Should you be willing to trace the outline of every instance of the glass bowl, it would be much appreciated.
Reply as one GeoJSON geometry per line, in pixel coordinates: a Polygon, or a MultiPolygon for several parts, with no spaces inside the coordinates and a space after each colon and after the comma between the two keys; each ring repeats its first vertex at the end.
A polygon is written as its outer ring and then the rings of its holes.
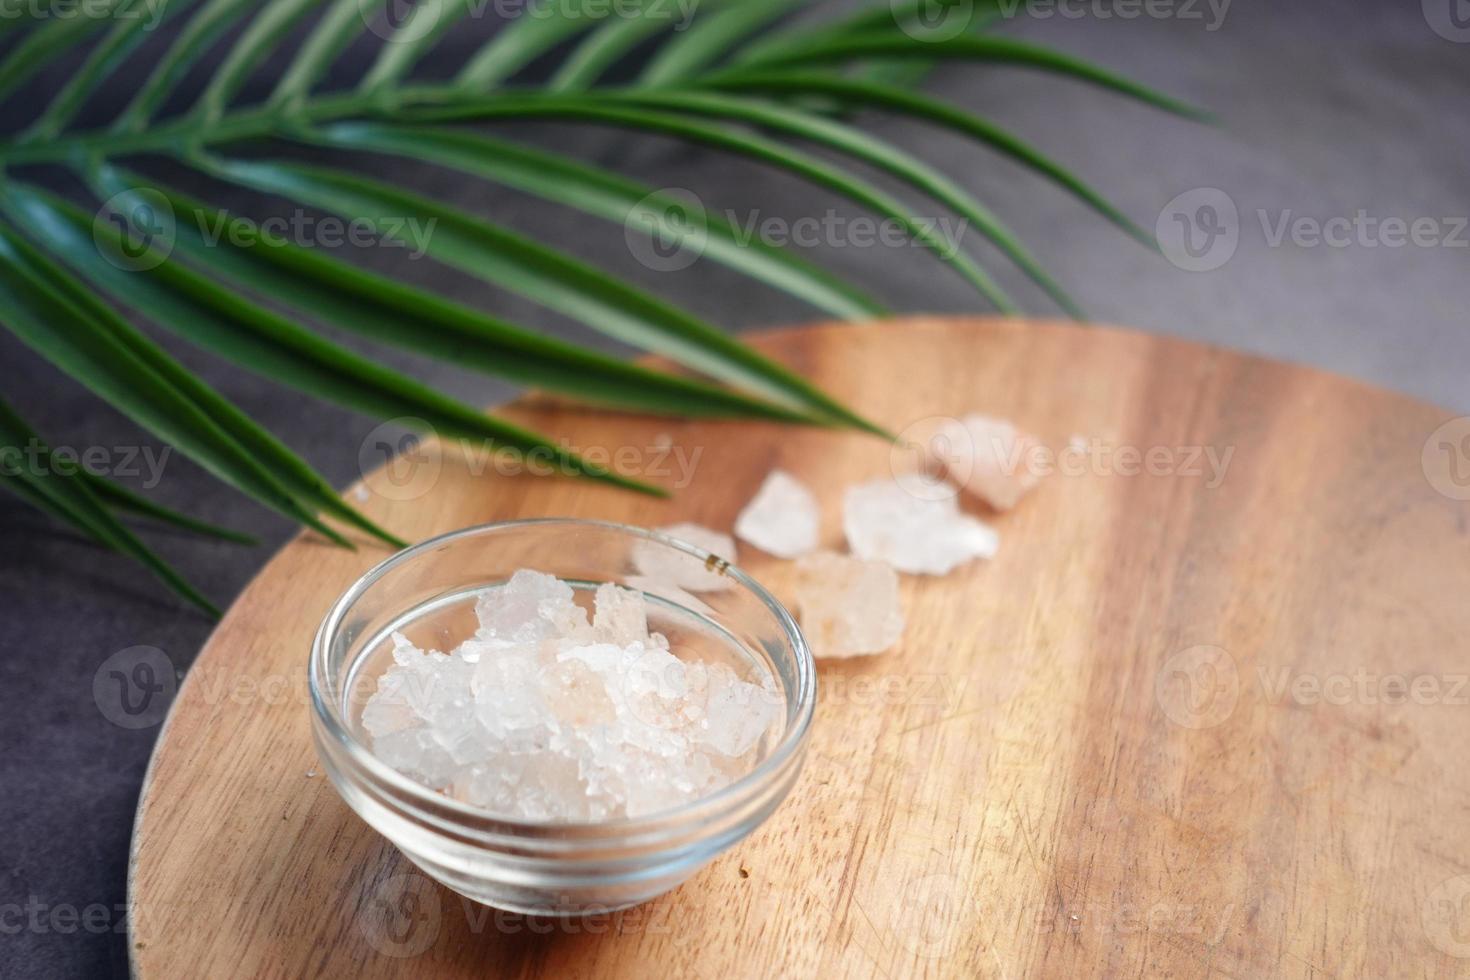
{"type": "Polygon", "coordinates": [[[314,638],[309,671],[315,743],[324,769],[347,804],[429,876],[470,899],[508,911],[561,916],[613,911],[643,902],[669,890],[759,826],[782,802],[800,771],[815,702],[816,684],[813,657],[788,611],[759,584],[715,555],[652,531],[613,523],[566,519],[489,523],[436,537],[396,554],[358,579],[332,606],[314,638]],[[652,629],[682,622],[687,628],[674,650],[743,665],[748,673],[767,672],[782,706],[752,771],[708,796],[652,815],[585,823],[537,823],[496,815],[434,790],[389,767],[371,752],[360,714],[390,658],[391,632],[402,630],[420,647],[448,650],[475,631],[473,598],[525,567],[554,575],[581,593],[607,581],[645,593],[652,629]],[[695,593],[651,583],[639,569],[688,559],[690,555],[719,579],[720,589],[695,593]]]}

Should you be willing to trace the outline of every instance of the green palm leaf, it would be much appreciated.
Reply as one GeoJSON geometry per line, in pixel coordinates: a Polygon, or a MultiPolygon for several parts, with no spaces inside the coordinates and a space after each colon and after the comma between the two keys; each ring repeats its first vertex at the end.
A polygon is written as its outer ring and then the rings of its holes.
{"type": "MultiPolygon", "coordinates": [[[[584,89],[595,83],[604,73],[643,41],[672,27],[666,20],[645,15],[618,19],[594,28],[563,61],[547,85],[550,91],[574,91],[584,89]]],[[[639,10],[644,13],[651,8],[644,6],[639,10]]]]}
{"type": "MultiPolygon", "coordinates": [[[[70,123],[87,99],[94,95],[103,81],[125,61],[147,37],[147,31],[154,22],[149,20],[147,7],[143,0],[134,0],[122,12],[117,23],[102,41],[93,48],[84,64],[67,81],[49,103],[45,111],[25,133],[25,139],[48,140],[54,138],[70,123]]],[[[185,10],[191,0],[172,0],[156,10],[161,20],[185,10]]]]}
{"type": "Polygon", "coordinates": [[[147,79],[115,122],[113,130],[122,133],[143,131],[163,102],[174,90],[184,75],[224,33],[249,12],[253,0],[207,0],[198,12],[186,22],[179,36],[155,66],[147,79]]]}
{"type": "Polygon", "coordinates": [[[883,316],[885,309],[863,293],[786,252],[757,241],[744,241],[731,224],[705,212],[690,226],[660,220],[684,203],[651,187],[561,156],[476,134],[445,129],[434,131],[369,123],[339,123],[310,135],[323,145],[388,153],[447,166],[622,225],[631,232],[669,238],[671,248],[697,248],[701,254],[808,302],[834,316],[854,320],[883,316]]]}
{"type": "MultiPolygon", "coordinates": [[[[202,521],[156,503],[105,478],[81,470],[76,473],[102,501],[115,510],[134,514],[182,529],[202,536],[242,545],[254,545],[259,542],[252,536],[202,521]]],[[[62,465],[58,460],[54,465],[62,465]]]]}
{"type": "Polygon", "coordinates": [[[861,133],[840,122],[793,109],[714,94],[694,93],[636,94],[630,98],[639,104],[745,122],[810,140],[888,172],[944,204],[973,224],[1073,317],[1083,318],[1078,307],[1003,223],[954,182],[898,148],[861,133]]]}
{"type": "Polygon", "coordinates": [[[418,62],[441,36],[468,12],[468,6],[476,0],[421,0],[413,6],[404,22],[387,44],[382,47],[379,56],[359,85],[360,90],[370,92],[386,91],[400,81],[418,62]]]}
{"type": "Polygon", "coordinates": [[[426,292],[362,272],[350,264],[276,238],[251,221],[212,209],[176,190],[105,165],[94,170],[94,185],[102,197],[133,191],[162,196],[183,220],[178,223],[176,247],[213,273],[333,325],[461,365],[615,407],[660,413],[718,417],[759,417],[799,422],[804,416],[726,389],[649,369],[524,330],[426,292]]]}
{"type": "Polygon", "coordinates": [[[1034,44],[993,36],[918,39],[901,33],[846,34],[796,43],[772,54],[746,63],[763,67],[840,63],[872,58],[922,60],[962,60],[1024,66],[1064,75],[1114,91],[1178,115],[1203,121],[1211,117],[1205,111],[1081,59],[1034,44]]]}
{"type": "Polygon", "coordinates": [[[4,99],[61,55],[65,54],[107,22],[107,18],[127,6],[130,0],[102,0],[101,16],[72,16],[49,19],[18,43],[14,49],[6,52],[5,58],[0,64],[0,99],[4,99]]]}
{"type": "MultiPolygon", "coordinates": [[[[751,65],[778,60],[781,55],[821,41],[847,36],[878,33],[887,30],[916,30],[924,34],[921,18],[931,13],[934,7],[933,0],[890,0],[890,3],[873,5],[842,18],[811,25],[796,25],[765,36],[739,50],[731,60],[735,65],[751,65]]],[[[966,30],[979,31],[992,23],[1001,15],[1000,0],[975,0],[963,6],[955,4],[955,11],[967,17],[966,30]]],[[[910,64],[923,64],[924,59],[907,59],[910,64]]],[[[1026,0],[1019,0],[1018,8],[1025,5],[1026,0]]]]}
{"type": "Polygon", "coordinates": [[[166,258],[130,271],[115,260],[123,244],[123,233],[104,223],[93,224],[80,210],[34,187],[16,206],[17,213],[82,275],[132,308],[147,310],[150,318],[201,346],[276,381],[377,417],[422,419],[451,438],[548,455],[567,471],[654,494],[663,492],[591,464],[537,434],[484,415],[409,378],[329,342],[166,258]]]}
{"type": "Polygon", "coordinates": [[[482,119],[567,119],[596,122],[659,133],[726,150],[783,169],[836,192],[898,223],[911,238],[949,265],[1003,312],[1015,312],[1015,304],[984,270],[958,249],[957,244],[911,213],[907,207],[871,183],[849,171],[763,137],[687,119],[677,114],[652,111],[637,104],[650,95],[640,89],[620,101],[610,96],[497,98],[445,108],[428,108],[423,113],[435,118],[482,119]]]}
{"type": "Polygon", "coordinates": [[[594,0],[573,1],[569,5],[545,3],[516,19],[485,45],[461,70],[456,79],[456,87],[463,91],[480,92],[499,84],[560,43],[604,22],[609,14],[607,4],[600,5],[594,0]]]}
{"type": "Polygon", "coordinates": [[[800,0],[767,0],[763,3],[748,3],[725,7],[702,19],[667,45],[653,58],[640,76],[640,82],[647,86],[667,85],[685,80],[717,61],[737,43],[790,13],[801,5],[800,0]]]}
{"type": "Polygon", "coordinates": [[[104,477],[88,471],[75,462],[55,454],[4,401],[0,399],[0,429],[4,429],[6,441],[0,445],[0,456],[6,453],[24,454],[34,460],[34,470],[27,470],[24,465],[0,466],[0,479],[11,479],[10,488],[31,500],[36,493],[43,500],[50,500],[52,496],[34,488],[29,477],[78,479],[102,503],[113,510],[138,515],[200,535],[236,544],[253,545],[258,543],[252,536],[195,519],[149,500],[104,477]]]}
{"type": "Polygon", "coordinates": [[[267,107],[294,109],[309,93],[312,87],[330,67],[333,61],[364,28],[362,7],[359,0],[332,0],[326,10],[304,42],[267,101],[267,107]]]}
{"type": "Polygon", "coordinates": [[[934,123],[982,142],[1020,162],[1070,192],[1150,249],[1158,248],[1155,239],[1079,178],[1016,136],[986,121],[928,97],[874,82],[813,73],[755,71],[713,81],[714,88],[782,95],[818,95],[835,98],[849,105],[884,109],[934,123]]]}
{"type": "MultiPolygon", "coordinates": [[[[0,484],[47,513],[76,527],[102,546],[126,554],[144,565],[177,594],[216,618],[221,611],[186,581],[178,572],[160,558],[109,512],[90,482],[81,478],[75,473],[52,467],[44,471],[31,472],[22,467],[13,473],[9,468],[0,469],[0,484]]],[[[0,453],[41,444],[37,436],[9,406],[0,400],[0,453]]]]}
{"type": "Polygon", "coordinates": [[[65,372],[87,385],[142,425],[170,442],[225,482],[344,545],[349,543],[302,505],[298,497],[169,378],[141,356],[136,349],[148,343],[137,333],[132,346],[95,316],[66,287],[59,270],[7,228],[0,231],[0,321],[20,339],[65,372]]]}
{"type": "Polygon", "coordinates": [[[250,23],[201,94],[195,109],[206,125],[223,115],[230,101],[249,75],[301,18],[309,13],[319,0],[275,0],[265,6],[250,23]]]}
{"type": "MultiPolygon", "coordinates": [[[[3,18],[8,53],[0,67],[0,101],[12,102],[65,57],[77,66],[18,132],[0,136],[0,323],[37,353],[250,498],[349,547],[335,521],[395,545],[403,543],[346,504],[317,472],[131,324],[122,307],[254,372],[378,417],[421,417],[447,436],[523,451],[556,449],[543,437],[477,411],[314,332],[316,323],[604,406],[684,416],[753,418],[843,426],[886,435],[878,425],[706,322],[609,272],[416,191],[341,169],[338,162],[381,154],[441,167],[622,225],[631,247],[688,250],[838,318],[861,321],[883,314],[881,302],[817,265],[757,240],[686,198],[595,164],[453,126],[453,122],[549,122],[639,131],[747,158],[838,194],[902,228],[1002,312],[1016,308],[982,265],[905,203],[847,166],[874,168],[966,220],[1059,302],[1073,310],[1061,287],[998,217],[955,182],[909,153],[813,110],[872,108],[942,127],[1009,156],[1085,202],[1135,238],[1148,237],[1071,172],[992,124],[902,87],[937,60],[1025,66],[1088,82],[1184,115],[1202,115],[1183,103],[1074,57],[995,35],[927,38],[916,27],[927,0],[882,1],[846,18],[804,18],[808,0],[705,0],[691,24],[674,23],[664,0],[546,0],[486,39],[448,82],[413,79],[447,35],[473,29],[489,6],[470,0],[419,0],[354,86],[321,90],[344,50],[387,34],[360,0],[171,0],[161,9],[143,0],[98,0],[85,16],[3,18]],[[258,223],[121,164],[141,155],[369,224],[393,239],[392,218],[433,222],[425,255],[705,376],[658,372],[573,345],[299,243],[272,238],[258,223]],[[12,174],[21,165],[67,170],[108,203],[98,213],[12,174]],[[79,131],[74,121],[125,73],[141,70],[143,79],[111,122],[79,131]],[[327,164],[261,159],[245,143],[283,140],[332,157],[327,164]],[[136,232],[153,203],[177,218],[171,253],[136,232]],[[263,100],[240,104],[266,63],[280,63],[299,26],[306,34],[263,100]],[[604,87],[607,72],[645,45],[657,49],[634,85],[604,87]],[[181,22],[151,64],[138,64],[149,26],[166,16],[181,22]],[[549,82],[525,82],[528,68],[549,63],[549,82]],[[792,144],[812,144],[839,159],[814,155],[792,144]]],[[[233,541],[241,536],[179,514],[87,472],[56,465],[44,479],[3,474],[6,487],[105,546],[137,558],[189,601],[204,602],[116,519],[122,513],[233,541]]],[[[559,452],[567,471],[637,489],[652,489],[559,452]]],[[[14,412],[0,405],[0,441],[32,437],[14,412]]],[[[1000,8],[979,0],[968,28],[978,31],[1000,8]]]]}
{"type": "Polygon", "coordinates": [[[429,256],[582,321],[617,338],[662,353],[690,367],[851,424],[872,427],[791,372],[690,315],[592,267],[490,223],[467,216],[431,200],[366,178],[302,165],[218,160],[200,164],[221,178],[337,213],[367,220],[390,237],[402,216],[413,215],[434,223],[434,233],[426,239],[429,256]]]}

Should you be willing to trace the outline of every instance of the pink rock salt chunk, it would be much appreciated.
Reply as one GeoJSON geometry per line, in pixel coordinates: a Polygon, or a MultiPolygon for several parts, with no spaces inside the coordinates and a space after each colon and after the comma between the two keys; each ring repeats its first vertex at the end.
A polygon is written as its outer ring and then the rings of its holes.
{"type": "Polygon", "coordinates": [[[639,592],[623,588],[613,583],[603,583],[596,591],[594,600],[595,608],[592,624],[592,635],[595,642],[611,643],[622,646],[649,641],[646,605],[643,595],[639,592]]]}
{"type": "Polygon", "coordinates": [[[695,726],[696,738],[719,754],[728,757],[739,757],[750,751],[773,726],[780,706],[779,698],[774,691],[761,686],[742,682],[728,666],[717,663],[706,665],[704,689],[704,715],[695,726]]]}
{"type": "Polygon", "coordinates": [[[476,637],[482,640],[498,640],[513,643],[526,643],[561,635],[578,625],[586,625],[586,613],[575,604],[571,587],[553,576],[531,570],[519,570],[503,585],[487,589],[477,600],[476,611],[480,624],[476,637]]]}
{"type": "Polygon", "coordinates": [[[969,414],[957,419],[940,421],[921,443],[927,459],[964,491],[981,499],[997,510],[1008,510],[1040,482],[1040,475],[1033,469],[1031,461],[1034,450],[1043,445],[1036,438],[1019,430],[1009,421],[979,414],[969,414]]]}
{"type": "Polygon", "coordinates": [[[956,489],[946,484],[924,484],[922,489],[890,478],[848,488],[844,497],[843,526],[851,553],[860,558],[885,562],[900,572],[941,575],[976,557],[992,558],[998,548],[998,535],[988,525],[959,511],[956,489]]]}
{"type": "Polygon", "coordinates": [[[559,720],[573,726],[589,726],[611,723],[616,717],[615,707],[600,677],[583,662],[575,660],[560,660],[542,669],[542,686],[546,701],[559,720]]]}
{"type": "Polygon", "coordinates": [[[880,653],[889,649],[901,639],[905,625],[899,594],[898,576],[892,568],[884,563],[828,552],[818,552],[797,561],[798,582],[796,593],[802,631],[817,657],[841,658],[880,653]]]}
{"type": "MultiPolygon", "coordinates": [[[[675,584],[646,575],[630,575],[623,578],[626,584],[648,596],[664,600],[691,612],[702,613],[712,612],[707,603],[675,584]]],[[[654,644],[667,645],[667,641],[659,632],[651,634],[654,644]]]]}
{"type": "Polygon", "coordinates": [[[809,489],[789,474],[778,469],[768,475],[756,494],[738,516],[734,529],[737,537],[777,557],[791,559],[810,553],[817,547],[820,515],[817,502],[809,489]]]}

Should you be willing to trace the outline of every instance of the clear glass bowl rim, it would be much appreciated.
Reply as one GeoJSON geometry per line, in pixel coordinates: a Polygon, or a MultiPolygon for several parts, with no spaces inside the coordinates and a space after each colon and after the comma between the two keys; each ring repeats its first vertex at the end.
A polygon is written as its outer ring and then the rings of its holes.
{"type": "Polygon", "coordinates": [[[335,700],[324,696],[324,682],[329,672],[330,638],[336,635],[347,612],[370,587],[395,568],[436,547],[459,539],[505,531],[555,526],[606,530],[651,540],[707,561],[712,553],[680,540],[647,528],[601,520],[555,517],[508,520],[469,526],[432,537],[393,554],[364,573],[333,603],[314,636],[309,664],[309,688],[313,710],[329,736],[341,743],[351,761],[376,779],[417,802],[480,822],[490,822],[507,835],[543,836],[548,832],[607,832],[608,838],[634,835],[737,805],[753,790],[759,788],[801,748],[811,724],[816,700],[816,672],[814,659],[804,637],[788,610],[753,578],[731,562],[724,568],[737,584],[755,596],[771,614],[792,648],[796,663],[795,718],[771,752],[747,774],[714,793],[673,808],[637,817],[593,822],[552,823],[517,820],[465,803],[420,784],[384,763],[353,736],[335,700]]]}

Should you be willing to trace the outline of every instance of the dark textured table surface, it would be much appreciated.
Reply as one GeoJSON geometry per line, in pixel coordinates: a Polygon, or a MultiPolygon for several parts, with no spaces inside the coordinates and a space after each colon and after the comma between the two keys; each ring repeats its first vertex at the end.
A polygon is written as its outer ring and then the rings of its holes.
{"type": "MultiPolygon", "coordinates": [[[[1332,369],[1468,412],[1470,208],[1470,117],[1465,112],[1470,29],[1455,29],[1449,0],[1401,3],[1177,2],[1147,6],[1153,15],[1120,16],[1143,5],[1062,2],[1001,29],[1074,52],[1220,112],[1224,125],[1212,129],[1171,118],[1096,90],[1018,70],[945,67],[926,88],[1012,128],[1069,164],[1147,229],[1207,202],[1238,214],[1217,250],[1179,263],[1219,266],[1191,272],[1130,242],[1078,203],[1014,166],[927,127],[875,116],[863,124],[931,160],[994,207],[1043,258],[1095,319],[1189,337],[1332,369]],[[1399,240],[1384,219],[1428,219],[1417,242],[1399,240]]],[[[106,556],[8,497],[0,500],[0,587],[5,613],[0,672],[0,977],[125,974],[125,874],[135,801],[157,727],[119,728],[92,682],[109,656],[138,645],[158,648],[182,673],[209,631],[210,622],[174,601],[134,565],[106,556]]],[[[5,336],[0,336],[6,397],[57,445],[103,448],[119,466],[129,454],[157,499],[262,537],[252,550],[161,534],[151,540],[222,604],[242,588],[293,528],[208,478],[5,336]]],[[[634,262],[617,227],[423,167],[391,174],[634,277],[734,331],[819,318],[793,299],[753,287],[704,262],[678,273],[655,273],[634,262]]],[[[656,186],[685,188],[739,220],[854,214],[839,202],[748,163],[651,139],[549,127],[520,131],[529,138],[612,166],[656,186]]],[[[314,401],[171,343],[192,366],[341,486],[358,476],[359,448],[375,422],[314,401]]],[[[898,311],[975,310],[965,285],[915,250],[863,246],[838,234],[814,258],[859,280],[898,311]]],[[[531,306],[401,253],[369,250],[358,257],[526,323],[587,337],[531,306]]],[[[476,404],[506,398],[513,390],[500,382],[408,357],[388,357],[476,404]]],[[[1045,301],[1012,273],[999,276],[1032,313],[1051,313],[1045,301]]],[[[458,37],[434,59],[446,71],[463,58],[458,37]]],[[[246,213],[264,214],[259,200],[228,200],[246,213]]]]}

